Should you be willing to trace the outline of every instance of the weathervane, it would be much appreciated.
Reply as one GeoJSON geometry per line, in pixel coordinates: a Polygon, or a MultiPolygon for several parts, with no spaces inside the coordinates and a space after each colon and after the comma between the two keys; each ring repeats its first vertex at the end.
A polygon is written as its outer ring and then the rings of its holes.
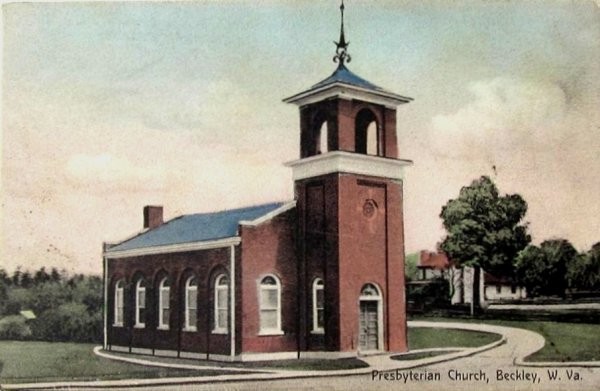
{"type": "Polygon", "coordinates": [[[341,27],[339,43],[334,41],[337,47],[336,50],[336,54],[333,59],[334,62],[339,62],[339,67],[343,67],[344,62],[351,62],[351,56],[347,52],[347,47],[349,46],[349,42],[346,42],[344,34],[344,4],[343,0],[342,0],[340,8],[341,14],[341,27]]]}

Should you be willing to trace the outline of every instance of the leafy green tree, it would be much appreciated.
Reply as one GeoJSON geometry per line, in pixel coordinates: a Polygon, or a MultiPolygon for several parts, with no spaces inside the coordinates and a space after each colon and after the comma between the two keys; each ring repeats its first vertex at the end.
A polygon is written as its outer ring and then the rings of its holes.
{"type": "Polygon", "coordinates": [[[61,304],[58,308],[46,311],[32,322],[34,335],[38,338],[49,341],[99,342],[102,338],[102,316],[101,312],[90,314],[84,304],[73,302],[61,304]]]}
{"type": "Polygon", "coordinates": [[[34,273],[34,278],[33,276],[34,284],[37,285],[50,281],[50,275],[46,272],[45,267],[41,267],[39,270],[34,273]]]}
{"type": "Polygon", "coordinates": [[[600,242],[596,242],[591,248],[587,255],[587,264],[588,288],[591,290],[600,291],[600,242]]]}
{"type": "Polygon", "coordinates": [[[16,286],[14,287],[18,287],[20,286],[22,273],[21,270],[21,266],[18,266],[14,272],[13,271],[12,281],[12,285],[16,286]]]}
{"type": "Polygon", "coordinates": [[[18,315],[11,315],[0,319],[0,340],[20,340],[29,338],[32,334],[30,327],[27,325],[26,321],[22,316],[18,315]]]}
{"type": "Polygon", "coordinates": [[[32,286],[33,282],[33,280],[30,272],[28,271],[26,271],[22,273],[21,277],[20,286],[24,288],[28,288],[32,286]]]}
{"type": "Polygon", "coordinates": [[[553,239],[542,242],[539,247],[531,245],[521,252],[517,258],[516,267],[519,279],[526,287],[529,295],[533,296],[548,295],[557,295],[564,296],[568,283],[567,271],[570,265],[576,265],[578,261],[578,254],[576,250],[570,242],[564,239],[553,239]]]}
{"type": "Polygon", "coordinates": [[[51,281],[56,282],[60,282],[62,277],[61,276],[61,275],[57,268],[53,267],[51,269],[50,277],[51,281]]]}
{"type": "Polygon", "coordinates": [[[411,254],[407,254],[405,258],[405,280],[409,281],[418,279],[418,274],[419,272],[417,266],[419,255],[418,253],[413,253],[411,254]]]}
{"type": "Polygon", "coordinates": [[[514,273],[513,262],[519,252],[532,240],[527,233],[527,225],[522,222],[527,210],[527,202],[518,194],[500,196],[497,187],[489,177],[483,176],[460,190],[458,198],[449,200],[442,210],[440,215],[447,233],[440,247],[458,267],[468,266],[474,268],[473,288],[472,313],[478,312],[480,304],[479,289],[481,267],[492,274],[510,276],[514,273]]]}
{"type": "Polygon", "coordinates": [[[4,283],[4,285],[8,286],[12,284],[12,281],[7,272],[4,268],[0,268],[0,282],[4,283]]]}
{"type": "Polygon", "coordinates": [[[570,290],[596,291],[600,290],[600,242],[593,245],[589,252],[577,255],[567,266],[567,276],[568,286],[570,290]]]}

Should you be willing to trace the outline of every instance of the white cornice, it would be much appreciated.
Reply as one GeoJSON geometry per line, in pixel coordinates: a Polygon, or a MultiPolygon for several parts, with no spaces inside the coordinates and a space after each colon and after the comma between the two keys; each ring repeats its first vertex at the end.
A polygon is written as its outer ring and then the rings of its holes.
{"type": "Polygon", "coordinates": [[[377,104],[393,109],[401,104],[408,103],[414,99],[406,97],[382,90],[375,90],[363,88],[340,82],[336,82],[318,88],[305,91],[290,97],[283,100],[286,103],[293,103],[302,106],[334,97],[349,100],[353,99],[371,102],[377,104]]]}
{"type": "Polygon", "coordinates": [[[264,215],[263,215],[256,219],[251,221],[245,220],[239,222],[240,225],[249,226],[256,226],[271,219],[276,216],[289,210],[295,207],[297,202],[291,201],[272,211],[264,215]]]}
{"type": "Polygon", "coordinates": [[[215,240],[183,243],[168,245],[156,246],[125,250],[107,251],[103,253],[103,256],[110,259],[132,257],[148,255],[164,254],[182,252],[203,250],[227,247],[234,245],[239,245],[242,239],[238,236],[215,240]]]}
{"type": "Polygon", "coordinates": [[[403,180],[403,175],[404,167],[412,165],[412,161],[408,160],[396,159],[367,155],[342,151],[333,151],[327,153],[285,163],[285,165],[293,168],[293,180],[299,180],[332,173],[348,173],[378,177],[396,180],[403,180]]]}

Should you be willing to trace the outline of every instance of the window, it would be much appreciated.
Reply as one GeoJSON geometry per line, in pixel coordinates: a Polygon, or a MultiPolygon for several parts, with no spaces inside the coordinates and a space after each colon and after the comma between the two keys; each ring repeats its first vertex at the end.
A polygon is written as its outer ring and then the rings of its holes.
{"type": "Polygon", "coordinates": [[[368,126],[366,130],[366,153],[369,155],[378,155],[378,143],[377,136],[378,138],[377,129],[377,125],[375,121],[372,121],[368,126]]]}
{"type": "Polygon", "coordinates": [[[318,278],[314,280],[312,289],[313,297],[312,303],[313,305],[313,330],[312,328],[313,333],[324,333],[324,284],[322,279],[318,278]]]}
{"type": "Polygon", "coordinates": [[[512,284],[511,287],[511,293],[514,294],[517,292],[517,286],[514,284],[512,284]]]}
{"type": "Polygon", "coordinates": [[[281,325],[281,307],[280,284],[277,278],[273,276],[268,276],[263,278],[260,284],[260,335],[282,334],[281,325]]]}
{"type": "Polygon", "coordinates": [[[361,291],[361,296],[364,297],[372,297],[376,298],[381,295],[380,294],[378,288],[374,285],[370,283],[364,285],[361,291]]]}
{"type": "Polygon", "coordinates": [[[146,291],[146,284],[143,278],[141,278],[136,282],[135,313],[135,326],[133,327],[140,328],[145,327],[146,291]]]}
{"type": "Polygon", "coordinates": [[[370,155],[381,155],[382,153],[379,143],[379,130],[376,117],[369,109],[363,109],[357,114],[355,122],[355,152],[370,155]]]}
{"type": "Polygon", "coordinates": [[[501,290],[501,286],[502,285],[498,284],[496,286],[496,293],[499,294],[500,294],[502,289],[501,290]]]}
{"type": "Polygon", "coordinates": [[[159,287],[159,318],[158,329],[169,329],[170,303],[170,283],[167,276],[160,281],[159,287]]]}
{"type": "Polygon", "coordinates": [[[114,326],[123,326],[124,314],[124,284],[123,280],[119,280],[115,285],[114,309],[114,326]]]}
{"type": "Polygon", "coordinates": [[[187,279],[185,286],[185,325],[184,329],[187,331],[196,331],[197,319],[197,286],[198,286],[196,277],[192,276],[187,279]]]}
{"type": "Polygon", "coordinates": [[[319,133],[319,139],[318,137],[319,142],[317,154],[321,154],[329,152],[328,151],[328,125],[326,120],[321,126],[319,133]]]}
{"type": "Polygon", "coordinates": [[[220,275],[215,279],[214,298],[214,326],[213,333],[227,333],[228,329],[228,312],[229,290],[229,283],[227,275],[220,275]]]}

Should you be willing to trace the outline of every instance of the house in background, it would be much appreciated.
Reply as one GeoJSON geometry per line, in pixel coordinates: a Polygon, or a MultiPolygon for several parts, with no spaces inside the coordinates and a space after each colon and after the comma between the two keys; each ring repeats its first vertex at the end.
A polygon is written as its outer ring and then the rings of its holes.
{"type": "MultiPolygon", "coordinates": [[[[416,268],[420,271],[419,276],[421,280],[429,280],[440,277],[447,279],[452,285],[452,293],[451,304],[471,304],[473,296],[473,277],[474,269],[470,267],[456,268],[443,251],[432,252],[425,250],[421,250],[420,257],[416,268]]],[[[526,292],[525,288],[519,285],[510,278],[501,276],[494,276],[480,268],[480,284],[479,289],[480,305],[486,305],[494,301],[515,300],[526,298],[526,292]]]]}
{"type": "Polygon", "coordinates": [[[403,169],[412,162],[399,158],[396,130],[396,108],[412,99],[384,90],[353,73],[347,68],[347,44],[344,37],[342,7],[342,27],[335,58],[339,65],[331,76],[285,101],[300,106],[300,159],[286,164],[292,168],[295,190],[295,200],[210,213],[186,215],[163,223],[162,207],[150,206],[144,208],[144,230],[132,238],[104,247],[105,299],[105,348],[110,350],[220,360],[256,360],[305,357],[344,357],[366,352],[407,350],[404,272],[403,194],[403,169]]]}

